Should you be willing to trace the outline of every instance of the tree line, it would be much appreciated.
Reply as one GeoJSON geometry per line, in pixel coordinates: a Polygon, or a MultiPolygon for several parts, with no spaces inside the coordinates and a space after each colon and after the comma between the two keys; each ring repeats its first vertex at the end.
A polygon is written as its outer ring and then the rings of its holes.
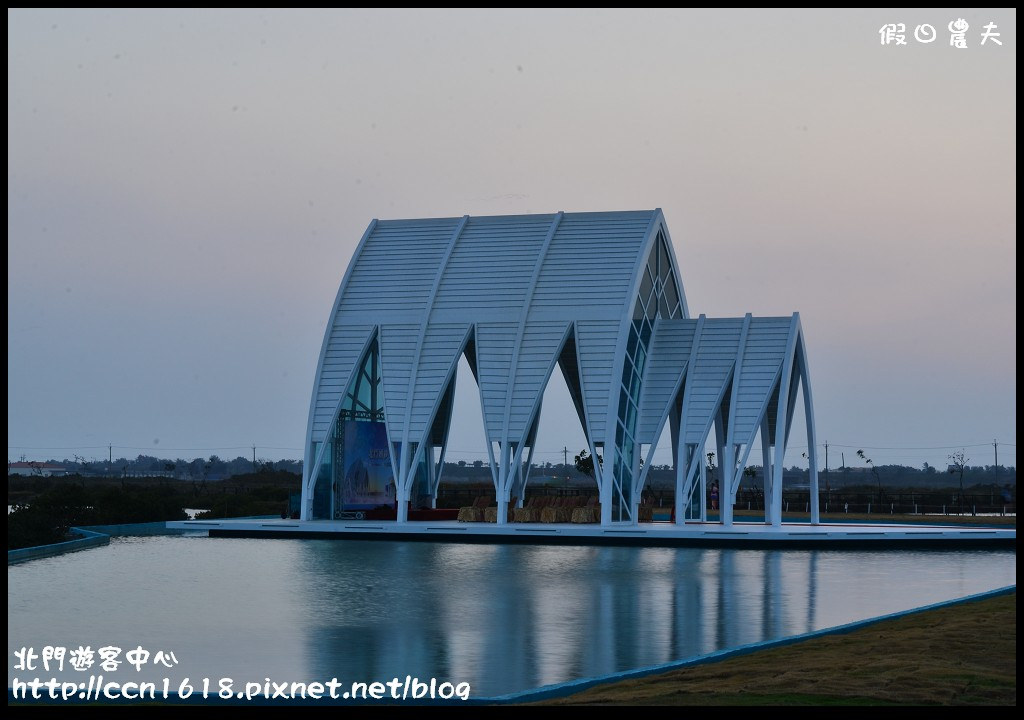
{"type": "MultiPolygon", "coordinates": [[[[252,473],[284,472],[302,475],[302,460],[284,459],[276,460],[238,456],[233,459],[222,459],[214,454],[207,458],[173,459],[140,454],[134,459],[118,458],[111,461],[90,461],[78,457],[68,460],[46,460],[45,464],[63,466],[69,475],[88,477],[161,477],[192,481],[217,481],[252,473]]],[[[970,465],[961,461],[940,469],[926,462],[920,467],[892,464],[875,464],[865,456],[861,465],[819,470],[819,485],[836,488],[869,485],[897,488],[904,487],[937,488],[941,487],[1004,484],[1016,485],[1016,466],[970,465]]],[[[531,466],[531,478],[539,482],[577,484],[592,482],[593,460],[583,451],[576,461],[568,463],[536,463],[531,466]]],[[[449,481],[483,482],[490,479],[490,467],[484,460],[460,461],[444,462],[443,478],[449,481]]],[[[653,465],[648,473],[651,485],[674,485],[675,473],[670,465],[653,465]]],[[[786,483],[809,483],[809,468],[794,465],[783,470],[786,483]]],[[[759,483],[763,477],[763,467],[751,464],[744,474],[743,485],[759,483]]],[[[713,452],[707,462],[709,478],[717,479],[718,471],[713,452]]],[[[37,475],[42,475],[43,462],[39,462],[37,475]]]]}
{"type": "Polygon", "coordinates": [[[52,459],[45,461],[26,461],[23,456],[21,460],[35,466],[37,475],[43,475],[44,465],[56,465],[64,467],[68,475],[116,477],[136,477],[143,476],[166,477],[184,480],[203,479],[215,481],[238,475],[256,472],[280,471],[302,474],[302,460],[257,458],[255,464],[252,457],[237,456],[233,459],[223,459],[214,454],[206,458],[163,458],[141,454],[133,459],[122,457],[111,460],[88,460],[79,456],[68,459],[52,459]]]}

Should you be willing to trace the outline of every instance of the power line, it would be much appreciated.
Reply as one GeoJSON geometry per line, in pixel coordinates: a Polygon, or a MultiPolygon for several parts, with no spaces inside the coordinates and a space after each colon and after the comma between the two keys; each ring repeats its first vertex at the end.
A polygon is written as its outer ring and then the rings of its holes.
{"type": "MultiPolygon", "coordinates": [[[[157,446],[128,446],[113,444],[112,445],[90,446],[25,446],[9,445],[8,450],[69,450],[92,449],[109,449],[116,448],[124,450],[180,451],[192,451],[196,452],[226,450],[250,450],[253,445],[239,446],[222,446],[199,448],[165,447],[157,446]]],[[[303,448],[256,445],[267,450],[287,450],[300,452],[303,448]]]]}
{"type": "Polygon", "coordinates": [[[164,448],[157,446],[122,446],[114,445],[120,449],[137,450],[166,451],[171,451],[182,452],[186,451],[197,452],[205,452],[221,450],[247,450],[252,446],[226,446],[206,448],[164,448]]]}
{"type": "Polygon", "coordinates": [[[108,447],[107,445],[95,446],[25,446],[9,445],[7,449],[36,450],[52,450],[75,449],[99,449],[108,447]]]}
{"type": "Polygon", "coordinates": [[[961,444],[942,446],[918,447],[877,446],[861,445],[855,445],[832,443],[838,447],[878,450],[939,450],[954,449],[974,447],[988,447],[993,443],[987,442],[985,443],[961,444]]]}

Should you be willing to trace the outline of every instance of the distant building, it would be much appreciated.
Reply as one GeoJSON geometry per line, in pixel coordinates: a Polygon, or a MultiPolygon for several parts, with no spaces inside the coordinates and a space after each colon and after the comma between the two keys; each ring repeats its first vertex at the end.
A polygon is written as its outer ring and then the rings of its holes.
{"type": "MultiPolygon", "coordinates": [[[[356,249],[331,310],[318,363],[307,424],[302,505],[302,520],[334,519],[375,503],[397,503],[397,522],[408,522],[409,507],[429,507],[436,499],[448,438],[458,363],[465,356],[478,389],[500,525],[525,498],[544,390],[557,364],[564,376],[592,456],[602,458],[593,469],[602,525],[636,524],[655,446],[667,427],[673,453],[677,523],[705,520],[708,486],[704,448],[714,428],[723,525],[732,525],[732,503],[758,434],[770,523],[781,524],[783,463],[800,385],[809,446],[812,521],[817,521],[817,482],[813,410],[800,316],[770,317],[692,318],[662,211],[641,211],[372,221],[356,249]]],[[[727,276],[728,268],[706,269],[727,276]]]]}
{"type": "Polygon", "coordinates": [[[49,463],[30,461],[9,462],[9,475],[36,476],[46,477],[57,476],[63,476],[68,474],[68,470],[65,466],[49,463]]]}

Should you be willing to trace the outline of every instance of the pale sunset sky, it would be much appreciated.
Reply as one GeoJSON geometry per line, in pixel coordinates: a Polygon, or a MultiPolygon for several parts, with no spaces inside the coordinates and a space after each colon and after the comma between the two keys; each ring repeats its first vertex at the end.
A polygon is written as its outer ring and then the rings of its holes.
{"type": "MultiPolygon", "coordinates": [[[[105,458],[111,442],[116,456],[249,456],[300,459],[316,363],[332,302],[357,242],[371,219],[663,208],[693,316],[802,314],[820,438],[832,442],[831,466],[865,446],[876,464],[945,465],[947,453],[965,446],[971,464],[991,464],[994,438],[1002,465],[1016,463],[1016,12],[984,9],[758,10],[10,10],[8,15],[8,459],[105,458]],[[905,23],[906,45],[884,45],[879,31],[886,23],[905,23]],[[966,49],[951,45],[948,23],[966,20],[966,49]],[[924,23],[937,29],[934,42],[918,42],[913,30],[924,23]],[[989,23],[1001,44],[981,38],[989,23]]],[[[564,387],[550,388],[536,460],[554,462],[582,448],[582,435],[564,387]]],[[[460,387],[449,460],[486,458],[472,379],[460,387]]],[[[792,448],[786,464],[799,464],[802,448],[792,448]]]]}

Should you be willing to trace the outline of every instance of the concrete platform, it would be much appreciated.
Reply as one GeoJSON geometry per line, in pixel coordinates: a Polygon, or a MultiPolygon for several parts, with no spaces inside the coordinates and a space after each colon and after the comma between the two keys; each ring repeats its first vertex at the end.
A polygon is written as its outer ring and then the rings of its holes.
{"type": "Polygon", "coordinates": [[[691,523],[680,526],[661,522],[624,526],[569,524],[512,523],[504,525],[450,521],[403,523],[365,520],[313,521],[249,519],[175,521],[166,523],[169,529],[206,532],[212,537],[342,539],[479,543],[517,543],[540,544],[674,546],[752,548],[806,548],[857,549],[892,547],[949,548],[1016,547],[1016,528],[868,523],[857,524],[823,523],[818,525],[790,523],[775,527],[761,523],[737,523],[727,529],[716,523],[691,523]]]}

